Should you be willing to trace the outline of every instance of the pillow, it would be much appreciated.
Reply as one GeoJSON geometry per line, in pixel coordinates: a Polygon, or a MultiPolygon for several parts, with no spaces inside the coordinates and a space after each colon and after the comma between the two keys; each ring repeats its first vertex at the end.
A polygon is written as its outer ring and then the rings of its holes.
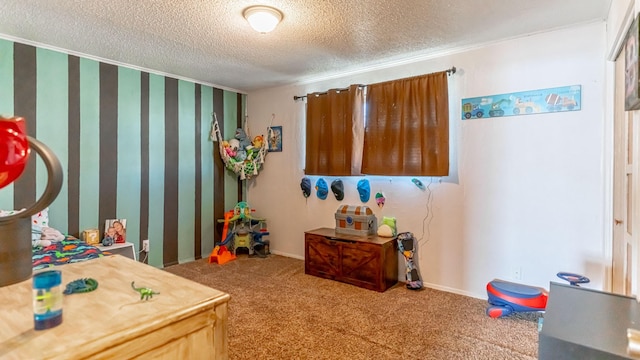
{"type": "MultiPolygon", "coordinates": [[[[48,211],[48,207],[35,214],[31,217],[32,237],[32,241],[40,240],[43,227],[48,227],[49,222],[48,211]]],[[[27,209],[22,209],[20,210],[0,210],[0,216],[8,216],[16,214],[27,209]]]]}
{"type": "Polygon", "coordinates": [[[49,227],[48,207],[44,209],[37,213],[32,216],[32,226],[37,226],[41,228],[44,227],[49,227]]]}

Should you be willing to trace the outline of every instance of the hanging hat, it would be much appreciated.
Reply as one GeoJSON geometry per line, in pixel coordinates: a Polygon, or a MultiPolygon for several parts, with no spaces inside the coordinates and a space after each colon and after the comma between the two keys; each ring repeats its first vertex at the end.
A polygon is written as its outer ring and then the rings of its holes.
{"type": "Polygon", "coordinates": [[[412,180],[411,180],[419,189],[424,190],[425,190],[425,186],[424,185],[420,180],[416,178],[412,178],[412,180]]]}
{"type": "Polygon", "coordinates": [[[375,198],[377,204],[381,209],[384,205],[386,200],[384,196],[381,192],[377,192],[379,193],[376,193],[375,198]]]}
{"type": "Polygon", "coordinates": [[[316,183],[315,187],[317,191],[316,194],[319,199],[324,200],[327,198],[328,192],[328,188],[327,184],[325,180],[321,178],[319,178],[316,183]]]}
{"type": "Polygon", "coordinates": [[[344,186],[342,180],[338,179],[334,180],[331,184],[331,189],[334,195],[338,201],[342,201],[344,197],[344,186]]]}
{"type": "Polygon", "coordinates": [[[358,193],[359,191],[360,200],[365,203],[369,201],[370,197],[370,187],[369,182],[367,179],[363,179],[358,182],[357,187],[358,193]]]}
{"type": "Polygon", "coordinates": [[[310,196],[311,190],[311,183],[309,178],[308,177],[304,177],[301,181],[300,185],[304,197],[307,198],[310,196]]]}

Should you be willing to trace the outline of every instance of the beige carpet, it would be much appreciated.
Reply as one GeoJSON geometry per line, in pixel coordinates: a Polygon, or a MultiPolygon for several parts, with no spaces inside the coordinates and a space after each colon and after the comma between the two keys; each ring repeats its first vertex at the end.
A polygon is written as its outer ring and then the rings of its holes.
{"type": "Polygon", "coordinates": [[[463,359],[537,359],[537,320],[540,315],[536,313],[517,314],[504,319],[492,319],[485,315],[486,301],[430,289],[411,291],[400,284],[382,293],[304,274],[304,261],[275,255],[265,258],[249,257],[242,253],[237,259],[224,265],[208,264],[205,259],[165,268],[170,272],[231,294],[229,309],[229,345],[230,359],[463,359]]]}

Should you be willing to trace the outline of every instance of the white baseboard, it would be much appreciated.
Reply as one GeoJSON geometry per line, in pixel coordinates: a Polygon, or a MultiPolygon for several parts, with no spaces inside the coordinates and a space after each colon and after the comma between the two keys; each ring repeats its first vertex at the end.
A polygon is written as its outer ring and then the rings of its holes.
{"type": "MultiPolygon", "coordinates": [[[[452,293],[465,296],[479,299],[486,300],[486,295],[479,295],[457,289],[430,283],[423,283],[423,286],[433,289],[452,293]]],[[[277,255],[293,258],[301,260],[304,260],[304,256],[301,256],[275,250],[270,250],[271,253],[277,255]]]]}
{"type": "Polygon", "coordinates": [[[301,256],[293,254],[282,252],[281,252],[277,250],[270,250],[270,253],[287,257],[294,258],[300,260],[304,260],[304,256],[301,256]]]}
{"type": "Polygon", "coordinates": [[[469,297],[485,300],[487,299],[486,295],[482,296],[468,292],[457,289],[430,283],[423,283],[423,286],[426,287],[433,289],[452,293],[469,297]]]}

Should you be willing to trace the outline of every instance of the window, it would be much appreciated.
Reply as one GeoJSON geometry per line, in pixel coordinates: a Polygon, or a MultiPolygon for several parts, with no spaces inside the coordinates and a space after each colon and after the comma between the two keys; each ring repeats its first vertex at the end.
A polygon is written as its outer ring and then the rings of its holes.
{"type": "Polygon", "coordinates": [[[447,71],[369,85],[365,99],[362,88],[353,84],[349,89],[337,90],[307,95],[307,125],[306,164],[305,173],[313,175],[344,176],[363,174],[405,176],[447,176],[449,169],[449,115],[447,71]]]}
{"type": "Polygon", "coordinates": [[[447,176],[449,169],[449,124],[448,81],[446,72],[425,75],[369,85],[367,89],[366,110],[366,125],[364,139],[362,165],[362,173],[374,175],[417,176],[447,176]]]}
{"type": "Polygon", "coordinates": [[[307,95],[306,149],[306,159],[305,174],[318,175],[348,176],[352,174],[354,136],[353,132],[354,116],[362,116],[362,111],[354,111],[354,109],[362,107],[362,90],[356,85],[352,85],[349,89],[331,90],[324,93],[316,93],[307,95]]]}

